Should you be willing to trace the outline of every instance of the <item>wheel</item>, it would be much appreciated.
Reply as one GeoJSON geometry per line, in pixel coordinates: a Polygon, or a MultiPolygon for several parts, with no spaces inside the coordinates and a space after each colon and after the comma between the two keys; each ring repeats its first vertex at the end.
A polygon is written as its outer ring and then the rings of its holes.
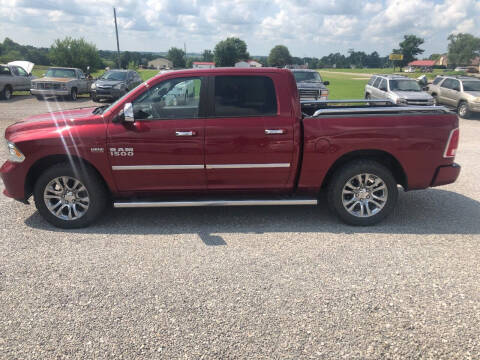
{"type": "Polygon", "coordinates": [[[459,103],[458,108],[458,115],[462,118],[466,119],[470,117],[471,113],[466,102],[463,101],[459,103]]]}
{"type": "Polygon", "coordinates": [[[91,96],[92,101],[95,102],[99,102],[99,98],[95,95],[92,93],[91,96]]]}
{"type": "Polygon", "coordinates": [[[0,97],[6,100],[10,100],[12,96],[13,92],[12,93],[12,88],[8,85],[6,85],[3,90],[0,94],[1,95],[0,97]]]}
{"type": "Polygon", "coordinates": [[[348,163],[334,173],[328,187],[328,202],[331,209],[341,220],[351,225],[362,226],[367,226],[375,224],[379,222],[388,216],[392,212],[397,200],[398,194],[397,184],[390,170],[376,161],[364,160],[359,160],[348,163]]]}
{"type": "Polygon", "coordinates": [[[72,88],[70,94],[69,98],[71,99],[69,100],[76,101],[78,96],[77,90],[76,88],[72,88]]]}
{"type": "Polygon", "coordinates": [[[369,100],[370,99],[371,99],[370,93],[369,95],[368,92],[365,96],[365,99],[369,100]]]}
{"type": "Polygon", "coordinates": [[[439,104],[437,95],[432,95],[433,99],[433,106],[438,106],[439,104]]]}
{"type": "Polygon", "coordinates": [[[87,226],[97,219],[105,208],[107,203],[107,194],[102,182],[98,175],[89,167],[76,165],[76,172],[69,163],[60,163],[49,168],[41,174],[34,186],[34,199],[36,207],[40,214],[50,223],[57,227],[68,229],[73,228],[78,228],[87,226]]]}
{"type": "Polygon", "coordinates": [[[35,95],[36,99],[39,101],[43,101],[44,99],[44,97],[40,95],[35,95]]]}

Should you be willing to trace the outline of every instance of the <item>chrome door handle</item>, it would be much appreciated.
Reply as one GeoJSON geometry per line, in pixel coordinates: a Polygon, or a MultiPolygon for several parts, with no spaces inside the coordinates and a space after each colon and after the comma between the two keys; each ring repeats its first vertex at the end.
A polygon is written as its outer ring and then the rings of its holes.
{"type": "Polygon", "coordinates": [[[194,136],[195,134],[195,132],[193,131],[176,131],[176,136],[194,136]]]}
{"type": "Polygon", "coordinates": [[[284,134],[285,132],[285,130],[283,129],[266,129],[265,132],[266,135],[273,135],[284,134]]]}

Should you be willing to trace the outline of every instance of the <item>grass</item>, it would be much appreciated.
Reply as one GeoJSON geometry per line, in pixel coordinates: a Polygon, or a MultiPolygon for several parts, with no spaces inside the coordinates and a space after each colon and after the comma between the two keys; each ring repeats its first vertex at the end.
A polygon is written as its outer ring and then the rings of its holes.
{"type": "Polygon", "coordinates": [[[364,77],[363,79],[357,78],[349,74],[337,73],[328,73],[320,70],[319,72],[322,77],[323,81],[328,81],[331,83],[327,86],[329,90],[329,99],[333,100],[344,99],[364,99],[364,88],[368,81],[369,77],[364,77]]]}

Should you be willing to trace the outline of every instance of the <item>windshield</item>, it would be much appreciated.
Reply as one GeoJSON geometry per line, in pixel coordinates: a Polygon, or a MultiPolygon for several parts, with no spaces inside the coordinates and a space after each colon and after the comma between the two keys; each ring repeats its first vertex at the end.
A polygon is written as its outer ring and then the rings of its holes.
{"type": "Polygon", "coordinates": [[[126,77],[127,73],[123,71],[108,71],[102,75],[102,76],[98,79],[103,80],[122,81],[126,79],[126,77]]]}
{"type": "Polygon", "coordinates": [[[393,91],[421,91],[421,89],[417,82],[414,80],[390,80],[390,90],[393,91]]]}
{"type": "Polygon", "coordinates": [[[480,91],[480,81],[464,81],[463,83],[464,91],[480,91]]]}
{"type": "Polygon", "coordinates": [[[322,80],[318,72],[308,72],[302,71],[304,72],[293,72],[296,82],[312,81],[317,82],[321,82],[322,80]]]}
{"type": "Polygon", "coordinates": [[[48,70],[45,75],[47,77],[66,78],[76,78],[75,70],[71,69],[58,69],[52,68],[48,70]]]}

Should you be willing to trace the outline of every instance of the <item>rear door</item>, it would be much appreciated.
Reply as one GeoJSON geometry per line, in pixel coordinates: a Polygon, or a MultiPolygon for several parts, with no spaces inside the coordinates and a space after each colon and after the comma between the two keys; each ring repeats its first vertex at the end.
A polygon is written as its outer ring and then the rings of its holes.
{"type": "Polygon", "coordinates": [[[380,83],[382,79],[383,78],[377,77],[372,86],[372,98],[375,99],[379,99],[380,93],[378,88],[380,83]]]}
{"type": "Polygon", "coordinates": [[[201,77],[175,77],[163,81],[150,88],[132,102],[135,123],[109,123],[108,138],[108,145],[113,174],[116,184],[120,191],[130,191],[201,190],[206,189],[206,184],[204,154],[204,88],[205,80],[201,77]],[[195,90],[194,95],[187,103],[179,101],[181,90],[191,84],[195,90]]]}
{"type": "Polygon", "coordinates": [[[211,87],[210,94],[211,101],[210,115],[206,121],[205,151],[208,190],[221,190],[284,189],[292,185],[294,170],[293,158],[294,150],[294,121],[288,105],[292,100],[287,98],[291,93],[285,89],[281,94],[274,81],[274,75],[220,75],[210,78],[211,87]],[[281,102],[282,96],[286,97],[281,102]]]}
{"type": "Polygon", "coordinates": [[[441,85],[440,88],[441,89],[440,94],[440,99],[442,103],[451,106],[456,106],[455,95],[455,91],[454,89],[455,81],[459,82],[458,81],[453,79],[447,78],[449,79],[444,80],[441,85]]]}

